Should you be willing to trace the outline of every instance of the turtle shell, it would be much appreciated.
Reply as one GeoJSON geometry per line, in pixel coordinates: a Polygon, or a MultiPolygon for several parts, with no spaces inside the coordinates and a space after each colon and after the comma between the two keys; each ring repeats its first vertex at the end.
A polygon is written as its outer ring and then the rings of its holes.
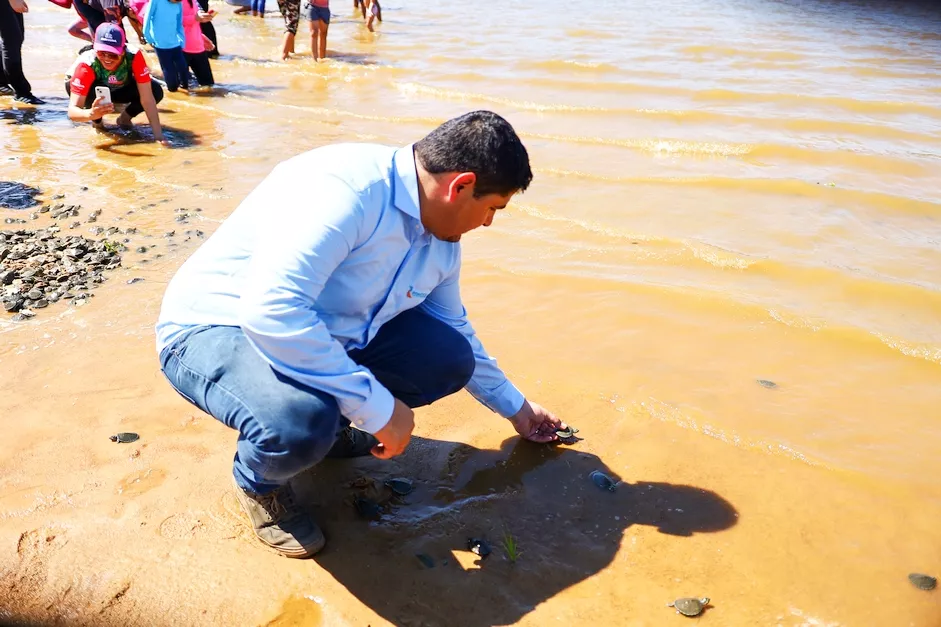
{"type": "Polygon", "coordinates": [[[379,520],[382,513],[382,507],[377,503],[369,498],[357,497],[354,502],[355,507],[360,516],[368,520],[379,520]]]}
{"type": "Polygon", "coordinates": [[[694,598],[678,598],[670,605],[683,615],[692,617],[697,616],[702,613],[703,610],[710,600],[707,598],[700,599],[694,598]]]}
{"type": "Polygon", "coordinates": [[[589,476],[594,484],[600,488],[612,492],[616,490],[617,483],[611,477],[599,470],[594,470],[589,476]]]}
{"type": "Polygon", "coordinates": [[[929,591],[934,589],[937,584],[937,578],[928,575],[917,573],[911,573],[908,577],[909,581],[916,587],[922,590],[929,591]]]}
{"type": "Polygon", "coordinates": [[[558,437],[566,439],[575,437],[575,436],[579,431],[576,427],[568,426],[564,429],[560,429],[555,432],[558,437]]]}
{"type": "Polygon", "coordinates": [[[391,489],[397,496],[404,496],[410,494],[414,489],[414,485],[411,479],[405,478],[392,478],[385,481],[384,485],[391,489]]]}
{"type": "Polygon", "coordinates": [[[138,440],[140,436],[136,433],[128,432],[122,432],[111,436],[109,438],[112,442],[121,443],[130,443],[138,440]]]}

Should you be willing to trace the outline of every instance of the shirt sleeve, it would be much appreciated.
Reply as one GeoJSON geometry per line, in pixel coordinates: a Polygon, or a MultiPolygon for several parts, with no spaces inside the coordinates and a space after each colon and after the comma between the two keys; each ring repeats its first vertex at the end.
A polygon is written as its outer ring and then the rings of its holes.
{"type": "Polygon", "coordinates": [[[83,96],[87,96],[95,80],[95,75],[93,70],[85,63],[79,63],[76,68],[70,81],[70,92],[83,96]]]}
{"type": "Polygon", "coordinates": [[[142,52],[138,51],[135,55],[132,61],[132,72],[137,83],[148,83],[151,79],[150,71],[142,52]]]}
{"type": "MultiPolygon", "coordinates": [[[[276,371],[302,384],[327,393],[336,398],[341,413],[362,430],[374,433],[385,426],[392,414],[395,399],[372,373],[349,358],[343,346],[333,338],[316,310],[316,302],[330,276],[356,245],[364,222],[364,207],[358,195],[344,182],[331,175],[316,178],[316,201],[304,203],[291,212],[290,221],[280,225],[276,236],[271,236],[253,253],[244,290],[239,301],[239,319],[241,327],[253,346],[276,371]]],[[[277,168],[266,182],[269,190],[296,187],[297,181],[287,169],[278,174],[277,168]]],[[[264,183],[255,192],[261,192],[259,200],[266,195],[264,183]]]]}
{"type": "Polygon", "coordinates": [[[459,286],[460,266],[452,274],[432,291],[420,306],[424,312],[448,324],[462,334],[471,345],[475,360],[475,371],[466,388],[476,399],[493,411],[507,419],[517,413],[523,405],[525,397],[509,380],[497,364],[496,360],[488,355],[467,318],[467,312],[461,301],[459,286]]]}

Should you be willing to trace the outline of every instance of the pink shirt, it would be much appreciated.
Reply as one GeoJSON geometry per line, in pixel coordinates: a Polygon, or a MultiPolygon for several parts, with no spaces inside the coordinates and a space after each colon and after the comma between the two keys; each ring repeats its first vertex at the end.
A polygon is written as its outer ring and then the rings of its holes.
{"type": "Polygon", "coordinates": [[[197,13],[199,9],[196,0],[182,0],[183,27],[184,27],[185,42],[183,46],[183,52],[190,53],[200,53],[205,51],[200,24],[196,18],[197,13]]]}
{"type": "Polygon", "coordinates": [[[329,0],[310,0],[312,5],[319,7],[325,8],[329,8],[329,0]]]}

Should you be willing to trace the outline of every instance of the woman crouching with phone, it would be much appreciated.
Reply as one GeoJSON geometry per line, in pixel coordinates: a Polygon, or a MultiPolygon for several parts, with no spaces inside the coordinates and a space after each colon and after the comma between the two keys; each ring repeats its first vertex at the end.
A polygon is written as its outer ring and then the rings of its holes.
{"type": "Polygon", "coordinates": [[[72,121],[81,122],[90,121],[99,128],[103,127],[102,116],[115,112],[115,105],[125,105],[115,122],[123,128],[131,128],[133,118],[142,112],[146,112],[155,140],[166,145],[168,143],[163,135],[156,104],[163,99],[162,87],[150,79],[150,71],[141,52],[127,48],[123,30],[117,24],[105,23],[96,28],[92,50],[81,53],[67,75],[65,86],[70,97],[68,116],[72,121]],[[91,94],[94,89],[93,100],[91,94]]]}

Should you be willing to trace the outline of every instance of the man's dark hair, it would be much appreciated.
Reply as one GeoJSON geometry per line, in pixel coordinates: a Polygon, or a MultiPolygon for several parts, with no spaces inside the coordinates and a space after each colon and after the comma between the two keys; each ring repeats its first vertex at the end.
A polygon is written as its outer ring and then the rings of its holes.
{"type": "Polygon", "coordinates": [[[507,195],[515,191],[525,191],[533,177],[526,149],[510,124],[505,119],[493,112],[481,110],[471,112],[449,120],[438,127],[414,145],[414,152],[422,167],[431,174],[451,172],[473,172],[477,178],[474,190],[474,197],[495,193],[507,195]]]}

